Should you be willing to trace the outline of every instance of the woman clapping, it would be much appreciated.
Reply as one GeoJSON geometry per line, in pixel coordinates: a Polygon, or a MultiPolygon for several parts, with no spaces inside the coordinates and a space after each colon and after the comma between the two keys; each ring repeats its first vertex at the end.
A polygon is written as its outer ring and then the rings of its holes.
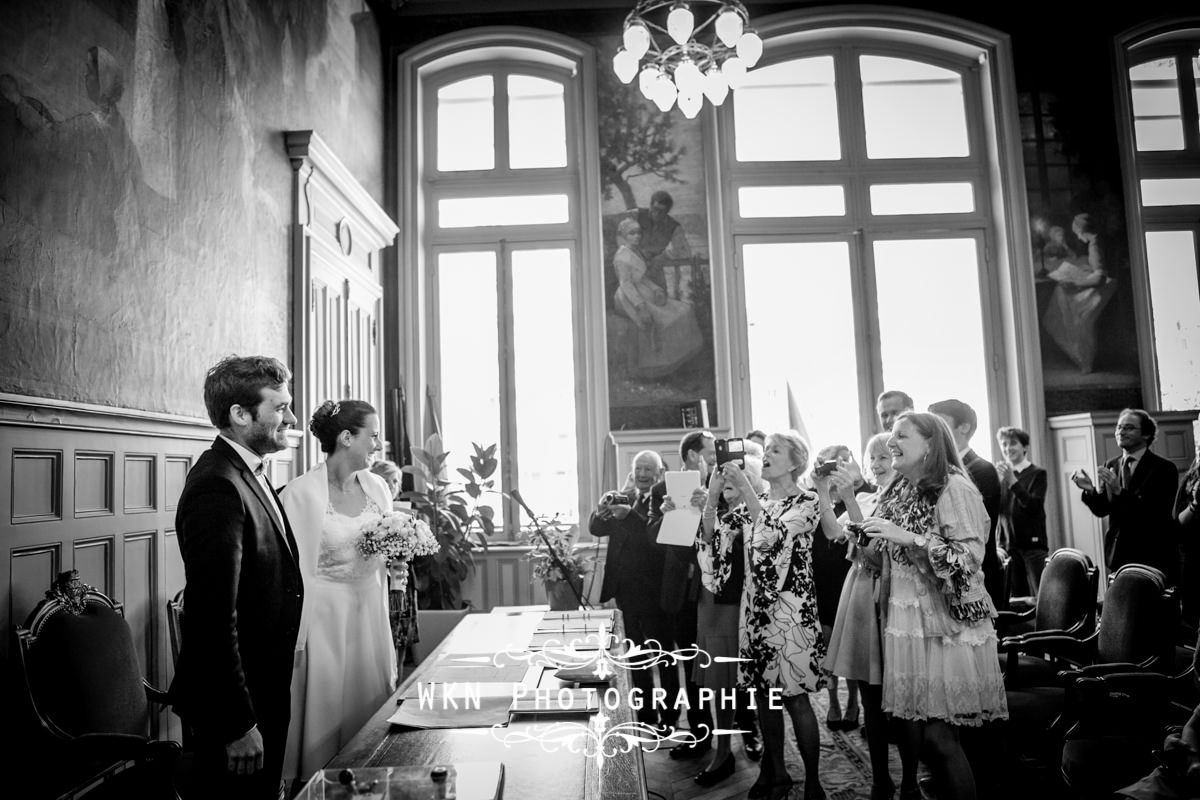
{"type": "Polygon", "coordinates": [[[786,798],[792,785],[784,761],[784,725],[781,711],[768,707],[768,690],[778,690],[797,734],[799,752],[805,766],[805,800],[825,797],[818,778],[819,729],[807,695],[826,685],[822,665],[826,650],[818,619],[812,569],[812,538],[822,512],[818,496],[799,487],[798,480],[809,464],[808,446],[796,432],[788,431],[767,437],[761,476],[769,491],[759,494],[738,466],[726,463],[714,476],[710,492],[722,492],[726,481],[735,487],[748,516],[744,530],[746,573],[739,655],[739,684],[757,693],[760,725],[765,751],[760,774],[748,797],[786,798]]]}
{"type": "Polygon", "coordinates": [[[964,473],[952,436],[942,419],[932,414],[908,412],[898,417],[888,443],[897,477],[885,490],[874,515],[863,521],[867,535],[886,542],[880,598],[883,635],[883,708],[901,723],[904,737],[915,744],[932,772],[938,797],[974,800],[976,789],[972,772],[959,742],[957,728],[1007,718],[1006,699],[1001,678],[993,619],[996,611],[984,587],[981,566],[988,529],[988,517],[977,489],[964,473]]]}

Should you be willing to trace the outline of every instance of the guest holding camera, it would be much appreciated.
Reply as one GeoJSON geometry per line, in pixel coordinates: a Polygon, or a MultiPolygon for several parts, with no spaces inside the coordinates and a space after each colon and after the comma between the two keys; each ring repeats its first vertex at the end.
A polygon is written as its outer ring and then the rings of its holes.
{"type": "Polygon", "coordinates": [[[902,735],[915,744],[931,770],[937,797],[973,800],[977,796],[973,772],[959,740],[958,728],[1007,718],[1007,703],[1000,672],[994,624],[995,608],[984,585],[981,567],[990,523],[979,491],[965,474],[954,439],[947,424],[934,414],[907,412],[898,417],[888,443],[897,477],[884,491],[874,515],[863,521],[866,535],[886,541],[880,597],[883,615],[883,708],[901,723],[902,735]]]}
{"type": "MultiPolygon", "coordinates": [[[[830,499],[838,498],[833,508],[843,503],[845,510],[831,527],[829,514],[822,516],[822,527],[826,534],[846,539],[851,567],[842,587],[825,663],[828,670],[847,679],[848,683],[860,690],[873,778],[870,800],[890,800],[895,790],[889,771],[889,723],[883,711],[883,670],[882,641],[877,598],[883,561],[882,544],[869,538],[861,526],[864,516],[874,513],[885,488],[893,481],[892,454],[887,445],[891,433],[881,433],[869,438],[863,457],[874,482],[874,492],[869,494],[856,493],[857,478],[849,465],[842,465],[828,477],[830,499]]],[[[900,749],[902,768],[900,800],[920,800],[921,795],[917,780],[917,752],[902,742],[900,749]]],[[[818,490],[823,491],[825,482],[817,477],[818,490]]]]}
{"type": "MultiPolygon", "coordinates": [[[[661,642],[668,639],[667,615],[660,608],[659,587],[664,567],[664,554],[648,530],[651,490],[661,477],[663,464],[657,452],[645,450],[634,455],[631,474],[622,490],[605,493],[589,520],[588,530],[593,536],[609,538],[600,601],[614,600],[622,613],[627,638],[641,646],[651,639],[661,642]]],[[[631,679],[643,698],[649,698],[654,685],[652,673],[647,669],[632,670],[631,679]]],[[[653,726],[659,718],[648,701],[637,713],[639,721],[653,726]]]]}
{"type": "MultiPolygon", "coordinates": [[[[762,477],[769,489],[761,494],[735,462],[725,463],[712,479],[719,494],[729,482],[748,512],[740,525],[746,550],[746,580],[743,605],[745,610],[740,640],[739,682],[765,699],[769,689],[781,690],[783,703],[792,721],[805,771],[805,799],[812,800],[826,796],[819,782],[819,729],[807,695],[824,687],[826,678],[822,667],[826,647],[820,629],[812,571],[812,537],[822,513],[819,497],[800,487],[798,480],[808,467],[808,446],[795,430],[769,435],[762,466],[762,477]]],[[[760,703],[758,717],[766,753],[759,776],[748,797],[778,800],[787,796],[793,783],[784,763],[784,724],[781,712],[760,703]]],[[[713,517],[717,508],[706,505],[702,516],[713,517]]]]}

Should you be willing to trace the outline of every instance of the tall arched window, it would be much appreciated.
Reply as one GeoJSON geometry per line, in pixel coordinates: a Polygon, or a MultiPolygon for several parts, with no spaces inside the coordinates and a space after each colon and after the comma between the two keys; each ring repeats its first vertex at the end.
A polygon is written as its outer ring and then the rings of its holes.
{"type": "Polygon", "coordinates": [[[955,396],[977,409],[981,434],[975,445],[987,452],[994,427],[1040,409],[1004,356],[1036,345],[1036,326],[1023,331],[1016,310],[1031,284],[1014,266],[1020,235],[1006,220],[1024,220],[1022,192],[1006,166],[1020,161],[1002,146],[1001,101],[1004,71],[989,64],[1007,46],[1003,36],[988,44],[950,30],[943,37],[901,29],[914,21],[807,20],[802,14],[769,19],[760,28],[768,47],[762,62],[733,95],[732,112],[721,120],[725,219],[734,260],[728,283],[735,402],[756,428],[779,428],[796,409],[818,444],[846,443],[854,449],[875,430],[874,397],[884,389],[904,389],[920,407],[955,396]]]}
{"type": "MultiPolygon", "coordinates": [[[[579,299],[589,282],[581,267],[589,236],[583,221],[593,206],[588,191],[588,123],[581,79],[592,72],[586,52],[552,36],[509,30],[481,30],[428,44],[402,61],[402,89],[410,92],[414,139],[402,161],[402,172],[413,176],[406,190],[417,222],[404,247],[412,260],[407,301],[422,341],[407,371],[411,383],[426,387],[418,406],[441,432],[450,467],[465,466],[474,443],[500,446],[500,488],[509,493],[517,487],[537,513],[578,520],[582,481],[588,476],[589,443],[596,441],[577,399],[583,396],[590,356],[587,316],[579,299]]],[[[513,506],[489,499],[509,533],[520,529],[513,506]]]]}
{"type": "Polygon", "coordinates": [[[1191,409],[1200,406],[1200,165],[1200,19],[1147,26],[1118,37],[1117,56],[1122,104],[1122,152],[1131,244],[1131,264],[1136,290],[1143,383],[1149,406],[1161,409],[1191,409]]]}

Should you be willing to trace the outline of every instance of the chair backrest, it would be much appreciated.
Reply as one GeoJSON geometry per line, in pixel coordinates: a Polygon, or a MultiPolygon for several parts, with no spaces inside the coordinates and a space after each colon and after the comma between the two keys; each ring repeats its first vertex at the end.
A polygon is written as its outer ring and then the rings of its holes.
{"type": "Polygon", "coordinates": [[[1097,663],[1129,662],[1140,663],[1156,657],[1165,667],[1173,661],[1175,636],[1179,615],[1179,606],[1173,590],[1169,588],[1162,572],[1146,565],[1128,564],[1119,568],[1112,576],[1105,595],[1099,628],[1096,657],[1097,663]]]}
{"type": "Polygon", "coordinates": [[[182,627],[184,608],[184,590],[180,589],[167,604],[167,615],[169,636],[173,663],[177,663],[182,644],[182,627]]]}
{"type": "Polygon", "coordinates": [[[411,646],[414,662],[419,664],[438,646],[469,611],[469,609],[453,610],[427,610],[421,609],[416,612],[417,631],[416,635],[417,639],[411,646]]]}
{"type": "Polygon", "coordinates": [[[1081,636],[1088,636],[1095,629],[1098,570],[1088,555],[1074,548],[1060,548],[1051,555],[1046,564],[1039,584],[1035,616],[1035,630],[1071,630],[1079,625],[1073,632],[1081,636]]]}
{"type": "Polygon", "coordinates": [[[42,725],[56,736],[69,738],[89,733],[119,733],[147,736],[150,718],[149,705],[132,635],[119,604],[79,580],[76,572],[63,572],[17,632],[19,656],[30,701],[42,725]]]}

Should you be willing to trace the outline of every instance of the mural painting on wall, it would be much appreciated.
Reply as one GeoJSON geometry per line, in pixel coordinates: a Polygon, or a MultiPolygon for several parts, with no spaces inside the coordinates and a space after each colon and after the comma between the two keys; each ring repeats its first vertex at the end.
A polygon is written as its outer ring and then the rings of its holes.
{"type": "Polygon", "coordinates": [[[370,14],[358,13],[353,3],[319,0],[296,5],[289,0],[182,0],[178,2],[44,3],[37,0],[6,0],[0,31],[0,243],[0,266],[9,282],[0,309],[0,329],[27,346],[0,355],[0,390],[205,417],[195,388],[205,365],[234,350],[276,349],[288,342],[285,277],[292,174],[279,130],[314,127],[335,147],[354,137],[355,148],[340,147],[351,167],[381,197],[380,150],[357,146],[357,137],[379,88],[377,34],[370,14]],[[248,320],[230,312],[229,295],[260,296],[264,305],[248,320]],[[270,301],[262,286],[279,286],[282,293],[270,301]],[[345,108],[329,104],[327,97],[345,97],[345,108]]]}
{"type": "MultiPolygon", "coordinates": [[[[606,314],[610,420],[612,430],[682,428],[681,406],[706,399],[710,425],[717,425],[708,238],[700,123],[675,112],[663,114],[632,85],[621,84],[607,69],[600,69],[599,102],[606,314]]],[[[600,49],[614,52],[614,43],[600,49]]]]}
{"type": "Polygon", "coordinates": [[[1120,408],[1141,405],[1140,379],[1124,208],[1119,177],[1115,148],[1109,153],[1102,145],[1105,139],[1096,135],[1095,108],[1045,92],[1022,92],[1019,97],[1030,213],[1031,235],[1047,412],[1051,414],[1120,408]]]}

